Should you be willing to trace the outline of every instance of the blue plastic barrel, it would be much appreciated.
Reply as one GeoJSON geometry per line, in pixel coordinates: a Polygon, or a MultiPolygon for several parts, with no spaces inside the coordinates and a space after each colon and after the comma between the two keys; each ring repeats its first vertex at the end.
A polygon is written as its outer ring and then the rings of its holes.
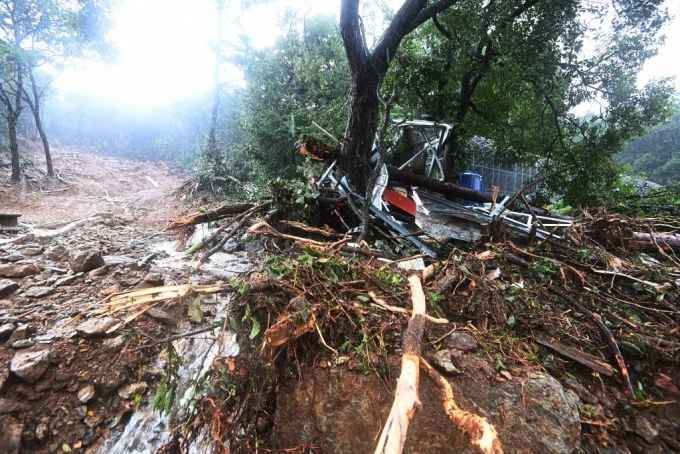
{"type": "MultiPolygon", "coordinates": [[[[479,173],[472,171],[466,171],[460,175],[460,185],[464,187],[472,189],[478,191],[482,191],[483,187],[482,182],[482,177],[479,173]]],[[[483,206],[483,204],[466,200],[463,200],[463,204],[467,206],[483,206]]]]}

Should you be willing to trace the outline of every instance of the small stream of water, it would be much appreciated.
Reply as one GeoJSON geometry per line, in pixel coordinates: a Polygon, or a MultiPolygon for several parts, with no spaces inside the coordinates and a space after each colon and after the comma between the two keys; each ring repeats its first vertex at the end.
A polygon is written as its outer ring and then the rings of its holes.
{"type": "MultiPolygon", "coordinates": [[[[215,359],[238,356],[239,350],[235,332],[217,327],[214,331],[188,338],[178,339],[172,343],[179,356],[183,357],[183,363],[179,371],[180,380],[174,405],[169,414],[162,414],[153,411],[154,394],[150,393],[145,402],[133,414],[123,429],[115,429],[98,452],[104,454],[154,453],[171,440],[170,423],[177,415],[184,416],[194,410],[190,406],[197,381],[204,376],[215,359]]],[[[246,258],[223,252],[219,252],[210,257],[210,262],[203,265],[201,270],[222,279],[229,279],[240,273],[248,271],[252,265],[246,258]]],[[[164,252],[166,256],[155,261],[156,266],[172,269],[186,269],[192,267],[195,262],[187,259],[182,252],[176,251],[173,241],[156,244],[152,248],[154,252],[164,252]]],[[[215,317],[227,320],[231,306],[231,295],[215,295],[215,317]]],[[[199,436],[191,447],[190,452],[199,454],[212,452],[213,443],[199,436]]],[[[210,234],[212,230],[200,225],[192,241],[210,234]]],[[[162,365],[160,358],[157,365],[162,365]]]]}

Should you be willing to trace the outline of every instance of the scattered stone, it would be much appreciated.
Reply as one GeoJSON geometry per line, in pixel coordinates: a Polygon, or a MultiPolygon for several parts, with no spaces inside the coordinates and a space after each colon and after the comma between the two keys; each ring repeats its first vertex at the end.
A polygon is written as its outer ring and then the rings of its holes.
{"type": "Polygon", "coordinates": [[[96,277],[100,277],[106,275],[109,271],[109,266],[104,266],[93,270],[88,273],[88,276],[92,278],[96,277]]]}
{"type": "Polygon", "coordinates": [[[112,353],[120,350],[124,345],[126,341],[122,335],[118,336],[104,340],[103,345],[105,349],[108,353],[112,353]]]}
{"type": "Polygon", "coordinates": [[[25,410],[26,409],[31,407],[26,404],[19,401],[7,398],[0,398],[0,414],[5,414],[17,411],[25,410]]]}
{"type": "Polygon", "coordinates": [[[173,317],[169,314],[161,309],[155,308],[151,308],[145,313],[150,317],[160,321],[169,325],[173,325],[173,324],[177,323],[177,319],[173,317]]]}
{"type": "Polygon", "coordinates": [[[90,338],[102,337],[106,335],[106,331],[117,323],[116,319],[109,317],[104,318],[94,318],[81,323],[76,329],[77,334],[81,337],[90,338]]]}
{"type": "Polygon", "coordinates": [[[34,340],[26,339],[21,340],[12,341],[10,345],[10,347],[16,349],[22,349],[29,348],[35,345],[36,342],[34,340]]]}
{"type": "Polygon", "coordinates": [[[15,328],[13,324],[7,323],[6,324],[0,325],[0,342],[7,340],[12,334],[14,332],[15,328]]]}
{"type": "Polygon", "coordinates": [[[138,285],[135,286],[133,290],[138,290],[142,289],[153,288],[157,286],[145,281],[141,281],[138,285]]]}
{"type": "Polygon", "coordinates": [[[30,245],[28,246],[23,248],[19,251],[24,255],[30,257],[41,255],[45,249],[41,246],[37,245],[30,245]]]}
{"type": "Polygon", "coordinates": [[[38,441],[41,441],[45,439],[48,433],[49,428],[47,424],[45,423],[41,423],[36,427],[35,436],[38,441]]]}
{"type": "Polygon", "coordinates": [[[94,397],[95,393],[95,389],[93,385],[89,384],[82,388],[77,392],[77,396],[80,402],[84,404],[88,402],[94,397]]]}
{"type": "Polygon", "coordinates": [[[19,288],[19,284],[15,282],[8,280],[0,279],[0,297],[7,296],[11,294],[19,288]]]}
{"type": "Polygon", "coordinates": [[[58,244],[50,247],[45,253],[45,257],[52,261],[59,262],[64,262],[68,261],[68,257],[69,251],[62,245],[58,244]]]}
{"type": "Polygon", "coordinates": [[[114,294],[120,292],[120,287],[116,284],[113,285],[108,287],[100,291],[99,294],[102,296],[106,296],[114,294]]]}
{"type": "Polygon", "coordinates": [[[14,331],[10,336],[9,340],[13,342],[19,340],[23,340],[29,338],[29,336],[36,332],[36,328],[28,324],[20,324],[14,331]]]}
{"type": "Polygon", "coordinates": [[[644,438],[647,442],[652,443],[658,438],[659,434],[658,432],[649,421],[648,419],[640,415],[635,417],[635,433],[644,438]]]}
{"type": "Polygon", "coordinates": [[[240,243],[235,240],[232,238],[230,238],[223,247],[224,252],[228,253],[232,253],[237,252],[240,248],[241,247],[240,243]]]}
{"type": "Polygon", "coordinates": [[[40,298],[51,294],[55,291],[52,287],[42,286],[33,286],[27,290],[24,294],[24,296],[32,298],[40,298]]]}
{"type": "Polygon", "coordinates": [[[113,266],[119,266],[121,265],[126,266],[130,266],[134,264],[136,267],[137,261],[135,258],[129,256],[121,255],[107,255],[103,257],[106,265],[113,266]]]}
{"type": "Polygon", "coordinates": [[[120,285],[127,288],[132,287],[136,285],[142,281],[138,278],[128,278],[120,281],[120,285]]]}
{"type": "Polygon", "coordinates": [[[433,366],[445,374],[450,375],[458,374],[462,373],[453,363],[451,359],[451,350],[444,349],[437,352],[432,356],[432,360],[433,366]]]}
{"type": "Polygon", "coordinates": [[[147,388],[147,382],[139,382],[132,384],[128,384],[122,387],[118,391],[118,395],[123,399],[127,400],[131,400],[136,395],[142,395],[146,392],[147,388]]]}
{"type": "Polygon", "coordinates": [[[105,396],[122,386],[127,379],[126,374],[120,371],[119,371],[109,374],[103,377],[97,382],[95,382],[97,389],[100,394],[105,396]]]}
{"type": "Polygon", "coordinates": [[[75,413],[78,418],[83,420],[88,416],[88,412],[87,407],[86,405],[82,405],[75,408],[75,413]]]}
{"type": "Polygon", "coordinates": [[[69,285],[75,281],[82,273],[77,273],[79,274],[67,276],[59,279],[54,283],[54,288],[62,286],[69,285]]]}
{"type": "Polygon", "coordinates": [[[9,415],[2,415],[0,418],[0,427],[3,427],[0,431],[0,453],[7,454],[17,454],[20,452],[21,436],[23,429],[23,424],[13,417],[9,415]]]}
{"type": "Polygon", "coordinates": [[[16,353],[12,359],[10,366],[10,371],[28,383],[32,383],[38,380],[47,369],[49,367],[51,354],[49,350],[41,350],[39,351],[21,351],[16,353]]]}
{"type": "Polygon", "coordinates": [[[250,253],[259,251],[263,249],[264,247],[264,243],[261,239],[257,239],[246,243],[243,247],[243,251],[247,253],[250,253]]]}
{"type": "Polygon", "coordinates": [[[462,332],[453,332],[446,341],[446,345],[451,348],[467,352],[476,350],[478,347],[478,343],[474,337],[469,334],[462,332]]]}
{"type": "Polygon", "coordinates": [[[21,278],[34,275],[39,273],[40,269],[36,266],[31,264],[9,264],[7,265],[0,265],[0,277],[21,278]]]}
{"type": "Polygon", "coordinates": [[[563,386],[574,391],[581,401],[587,404],[595,404],[599,403],[598,399],[579,382],[572,378],[568,378],[563,382],[563,386]]]}
{"type": "Polygon", "coordinates": [[[104,418],[104,413],[102,412],[98,412],[90,415],[87,415],[84,421],[87,426],[91,428],[94,428],[98,426],[103,422],[104,418]]]}
{"type": "Polygon", "coordinates": [[[163,368],[157,365],[151,365],[144,369],[140,377],[143,381],[155,381],[159,379],[163,376],[164,372],[163,368]]]}
{"type": "Polygon", "coordinates": [[[161,273],[155,272],[150,272],[144,276],[143,280],[148,283],[154,285],[158,286],[163,285],[163,277],[161,273]]]}
{"type": "Polygon", "coordinates": [[[76,273],[81,272],[86,272],[105,266],[106,264],[100,251],[96,249],[86,249],[88,250],[77,251],[70,256],[69,261],[70,268],[76,273]]]}
{"type": "Polygon", "coordinates": [[[10,255],[2,257],[2,262],[6,262],[13,263],[18,262],[25,259],[26,258],[22,255],[13,253],[10,255]]]}

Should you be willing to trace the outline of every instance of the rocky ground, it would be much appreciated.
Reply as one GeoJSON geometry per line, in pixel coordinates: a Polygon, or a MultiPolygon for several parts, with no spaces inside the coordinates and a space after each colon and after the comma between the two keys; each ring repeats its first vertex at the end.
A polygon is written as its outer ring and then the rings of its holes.
{"type": "MultiPolygon", "coordinates": [[[[136,350],[136,345],[163,338],[176,332],[183,314],[161,309],[152,310],[129,326],[107,335],[111,320],[73,320],[85,309],[99,303],[107,296],[124,290],[191,281],[181,263],[171,268],[155,266],[173,250],[173,240],[162,230],[168,219],[181,213],[181,204],[171,195],[183,176],[163,164],[134,162],[93,155],[73,149],[54,147],[54,163],[59,178],[49,181],[39,170],[41,156],[37,147],[26,155],[27,176],[20,185],[9,184],[9,168],[0,168],[0,212],[21,212],[20,222],[33,226],[32,233],[18,235],[0,234],[0,411],[0,452],[61,452],[95,447],[145,399],[149,384],[158,379],[163,370],[152,365],[161,347],[136,350]]],[[[191,278],[200,283],[203,276],[199,273],[191,278]]]]}

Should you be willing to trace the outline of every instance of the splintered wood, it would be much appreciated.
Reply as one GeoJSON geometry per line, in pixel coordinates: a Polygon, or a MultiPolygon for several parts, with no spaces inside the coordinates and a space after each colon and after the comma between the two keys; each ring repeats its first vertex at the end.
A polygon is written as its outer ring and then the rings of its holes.
{"type": "Polygon", "coordinates": [[[111,333],[130,322],[159,304],[163,302],[180,299],[190,294],[212,294],[222,292],[234,292],[232,288],[227,286],[213,285],[194,286],[190,285],[178,285],[176,286],[168,286],[148,288],[128,291],[111,295],[96,305],[83,311],[67,323],[67,327],[87,315],[96,316],[112,315],[117,313],[134,311],[117,324],[108,329],[106,333],[111,333]]]}

